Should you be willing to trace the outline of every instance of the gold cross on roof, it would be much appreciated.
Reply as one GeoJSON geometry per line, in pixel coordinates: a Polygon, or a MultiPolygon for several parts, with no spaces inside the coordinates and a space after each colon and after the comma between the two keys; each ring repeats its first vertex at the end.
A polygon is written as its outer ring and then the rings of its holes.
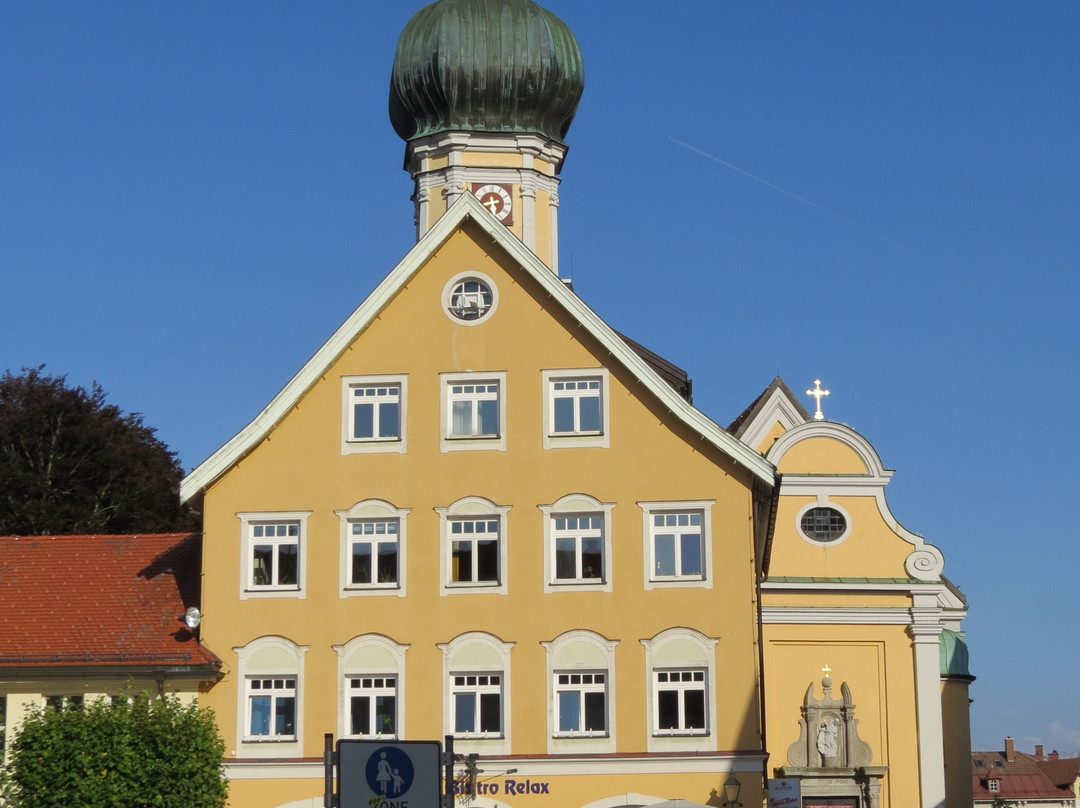
{"type": "Polygon", "coordinates": [[[824,420],[824,415],[821,408],[821,398],[829,396],[831,391],[822,389],[820,380],[816,379],[814,388],[806,391],[806,395],[816,398],[816,411],[814,415],[814,420],[819,421],[824,420]]]}

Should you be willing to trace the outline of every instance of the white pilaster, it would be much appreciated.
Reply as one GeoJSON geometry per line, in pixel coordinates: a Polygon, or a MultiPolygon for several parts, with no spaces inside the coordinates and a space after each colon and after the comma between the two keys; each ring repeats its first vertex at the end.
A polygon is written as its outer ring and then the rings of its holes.
{"type": "Polygon", "coordinates": [[[909,629],[912,637],[915,669],[920,775],[921,808],[945,808],[944,748],[939,646],[942,629],[941,620],[942,610],[937,604],[936,596],[929,594],[915,594],[912,610],[912,624],[909,629]]]}

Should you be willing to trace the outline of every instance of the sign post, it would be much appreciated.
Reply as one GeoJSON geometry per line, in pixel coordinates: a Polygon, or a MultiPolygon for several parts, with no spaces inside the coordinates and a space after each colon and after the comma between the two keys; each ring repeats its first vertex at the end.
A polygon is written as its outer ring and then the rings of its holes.
{"type": "Polygon", "coordinates": [[[438,741],[416,741],[412,742],[339,740],[337,746],[337,808],[440,808],[440,779],[441,749],[438,741]]]}

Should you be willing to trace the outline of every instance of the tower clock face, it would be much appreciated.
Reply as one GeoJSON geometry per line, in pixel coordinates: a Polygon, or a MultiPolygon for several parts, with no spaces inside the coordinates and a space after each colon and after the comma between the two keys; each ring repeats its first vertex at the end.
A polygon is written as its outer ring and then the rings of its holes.
{"type": "Polygon", "coordinates": [[[489,210],[498,220],[508,225],[512,224],[512,198],[509,186],[494,184],[486,184],[482,185],[474,184],[473,193],[483,206],[489,210]]]}

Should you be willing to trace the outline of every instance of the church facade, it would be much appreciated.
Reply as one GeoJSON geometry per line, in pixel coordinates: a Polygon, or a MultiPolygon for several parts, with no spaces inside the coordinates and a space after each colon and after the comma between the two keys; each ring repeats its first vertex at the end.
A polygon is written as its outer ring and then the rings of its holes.
{"type": "Polygon", "coordinates": [[[867,441],[850,427],[811,416],[779,379],[727,430],[691,404],[687,375],[602,321],[558,274],[558,189],[567,133],[583,88],[582,54],[565,24],[529,0],[440,0],[419,11],[400,36],[391,81],[391,122],[405,141],[405,165],[413,179],[418,243],[255,419],[185,479],[180,495],[204,515],[200,642],[222,660],[221,679],[206,684],[200,703],[214,708],[226,743],[231,805],[241,808],[313,808],[323,803],[324,737],[380,741],[454,739],[456,789],[462,801],[488,808],[646,806],[681,797],[692,805],[725,805],[725,786],[739,786],[739,805],[764,805],[768,780],[779,778],[801,790],[804,805],[910,808],[970,805],[969,757],[966,660],[959,664],[964,597],[944,579],[941,551],[899,525],[884,502],[889,473],[867,441]]]}

